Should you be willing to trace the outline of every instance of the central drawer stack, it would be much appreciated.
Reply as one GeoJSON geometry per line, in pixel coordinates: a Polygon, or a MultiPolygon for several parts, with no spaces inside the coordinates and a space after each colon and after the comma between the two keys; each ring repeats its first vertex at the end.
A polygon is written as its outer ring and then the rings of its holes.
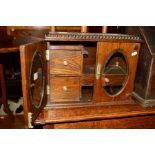
{"type": "Polygon", "coordinates": [[[51,88],[50,97],[50,101],[56,103],[75,102],[76,102],[80,101],[81,91],[81,84],[83,64],[83,46],[79,45],[70,46],[70,45],[65,46],[61,45],[58,45],[54,46],[50,46],[50,65],[49,63],[50,69],[50,90],[51,88]]]}

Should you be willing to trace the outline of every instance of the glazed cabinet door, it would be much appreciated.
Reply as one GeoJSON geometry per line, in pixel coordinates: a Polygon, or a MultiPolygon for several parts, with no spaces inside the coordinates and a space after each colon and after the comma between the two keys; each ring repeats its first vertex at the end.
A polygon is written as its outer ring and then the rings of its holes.
{"type": "Polygon", "coordinates": [[[113,42],[98,42],[97,49],[96,71],[95,85],[94,92],[94,101],[97,102],[103,102],[122,101],[129,100],[131,97],[133,90],[134,86],[134,82],[137,64],[138,57],[139,53],[140,45],[139,43],[113,42]]]}
{"type": "Polygon", "coordinates": [[[46,51],[47,45],[46,47],[46,42],[40,42],[36,43],[28,44],[20,46],[20,53],[21,65],[22,81],[22,85],[24,104],[24,111],[25,127],[28,128],[33,128],[33,123],[34,125],[35,120],[40,112],[47,102],[47,66],[46,55],[46,51]]]}

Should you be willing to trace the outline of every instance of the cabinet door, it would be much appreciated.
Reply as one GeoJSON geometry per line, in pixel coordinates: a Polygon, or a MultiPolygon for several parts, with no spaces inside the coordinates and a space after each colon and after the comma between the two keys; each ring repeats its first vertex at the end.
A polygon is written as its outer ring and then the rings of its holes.
{"type": "Polygon", "coordinates": [[[24,113],[25,127],[28,128],[33,128],[33,124],[38,115],[47,102],[47,91],[46,93],[47,87],[47,71],[46,52],[46,43],[44,42],[40,42],[36,43],[28,44],[20,46],[20,53],[21,65],[22,81],[22,85],[24,104],[24,113]]]}
{"type": "Polygon", "coordinates": [[[98,43],[97,52],[96,77],[94,91],[94,101],[97,102],[105,102],[118,101],[131,99],[130,98],[133,90],[134,84],[135,74],[136,70],[139,51],[140,45],[139,43],[123,43],[116,42],[118,43],[112,42],[100,42],[98,43]]]}

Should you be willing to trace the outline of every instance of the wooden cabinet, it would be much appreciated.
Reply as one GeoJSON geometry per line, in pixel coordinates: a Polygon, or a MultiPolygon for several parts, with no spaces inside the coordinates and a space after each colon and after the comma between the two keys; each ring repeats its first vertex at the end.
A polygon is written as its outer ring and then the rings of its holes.
{"type": "MultiPolygon", "coordinates": [[[[83,120],[94,119],[91,115],[87,116],[87,111],[89,108],[90,113],[96,108],[99,115],[102,115],[102,108],[98,109],[99,106],[116,105],[128,103],[129,104],[133,104],[132,94],[134,85],[135,74],[136,70],[140,47],[141,39],[135,36],[129,35],[95,33],[64,33],[54,32],[47,35],[44,41],[41,42],[23,45],[20,47],[21,53],[21,64],[24,105],[25,127],[32,128],[34,124],[51,124],[55,122],[64,123],[65,118],[57,117],[58,114],[66,115],[67,117],[73,112],[78,114],[79,108],[83,109],[81,112],[83,120]],[[43,110],[43,106],[48,112],[48,113],[43,110]],[[67,112],[70,109],[74,109],[73,111],[67,112]],[[55,112],[59,109],[58,113],[55,112]]],[[[70,121],[77,121],[80,119],[77,114],[77,118],[70,117],[70,121]]]]}

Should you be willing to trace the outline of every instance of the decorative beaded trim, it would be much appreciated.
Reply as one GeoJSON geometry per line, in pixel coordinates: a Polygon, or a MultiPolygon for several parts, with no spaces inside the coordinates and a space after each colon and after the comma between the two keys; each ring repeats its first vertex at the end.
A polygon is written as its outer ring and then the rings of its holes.
{"type": "Polygon", "coordinates": [[[50,32],[49,34],[45,35],[45,40],[72,40],[79,41],[77,40],[92,41],[96,41],[94,40],[98,41],[113,40],[130,40],[139,42],[143,42],[142,41],[140,38],[140,37],[132,35],[122,34],[112,34],[96,33],[82,33],[72,32],[74,33],[70,32],[50,32]]]}

